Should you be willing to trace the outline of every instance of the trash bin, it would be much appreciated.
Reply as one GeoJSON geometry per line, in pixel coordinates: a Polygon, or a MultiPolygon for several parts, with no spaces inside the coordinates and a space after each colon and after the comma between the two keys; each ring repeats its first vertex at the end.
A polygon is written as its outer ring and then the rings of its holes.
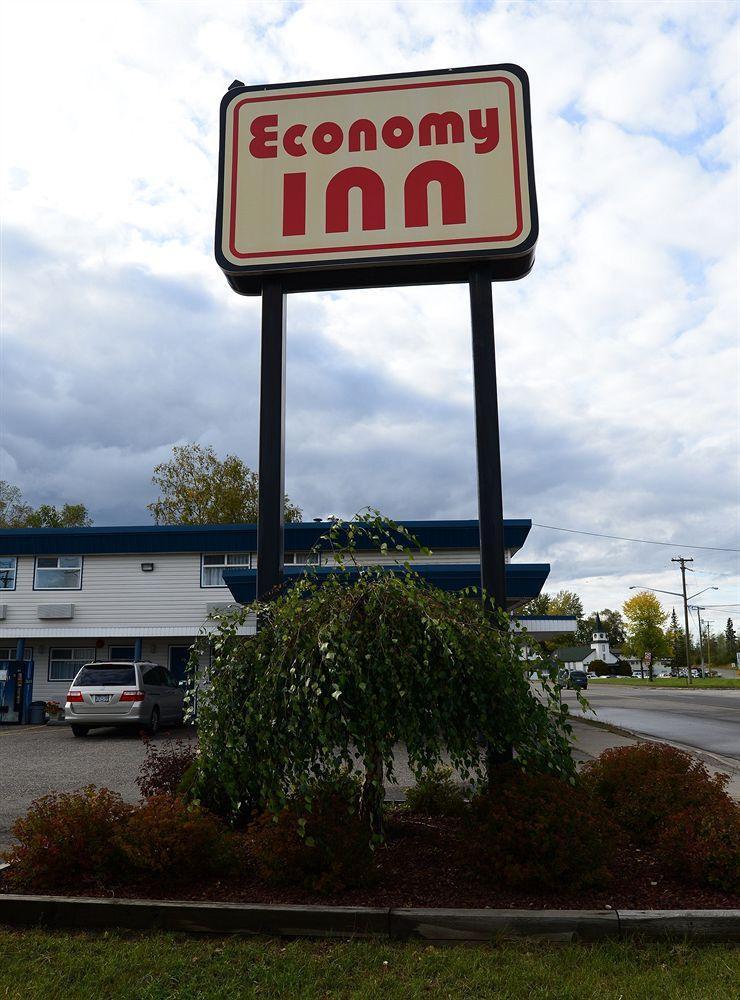
{"type": "Polygon", "coordinates": [[[29,720],[29,724],[34,725],[41,725],[46,721],[45,702],[43,701],[34,701],[30,703],[29,720]]]}

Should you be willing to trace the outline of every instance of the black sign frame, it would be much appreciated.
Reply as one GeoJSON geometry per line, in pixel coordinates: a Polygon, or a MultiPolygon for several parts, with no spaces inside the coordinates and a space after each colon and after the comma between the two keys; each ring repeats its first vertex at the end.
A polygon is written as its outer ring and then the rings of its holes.
{"type": "Polygon", "coordinates": [[[375,287],[389,287],[468,282],[471,265],[485,261],[493,281],[516,280],[526,275],[532,267],[539,228],[533,161],[529,84],[527,73],[517,64],[502,63],[407,73],[400,73],[246,86],[236,80],[223,97],[220,108],[220,133],[215,246],[216,259],[233,291],[245,295],[261,295],[264,283],[278,277],[285,292],[333,291],[375,287]],[[445,76],[461,73],[506,71],[517,77],[521,85],[525,145],[528,165],[527,180],[531,225],[529,236],[514,249],[490,248],[486,250],[450,250],[393,257],[363,258],[360,265],[355,257],[316,262],[293,261],[270,265],[235,265],[222,254],[225,158],[226,112],[235,95],[268,92],[301,87],[373,82],[422,77],[445,76]]]}

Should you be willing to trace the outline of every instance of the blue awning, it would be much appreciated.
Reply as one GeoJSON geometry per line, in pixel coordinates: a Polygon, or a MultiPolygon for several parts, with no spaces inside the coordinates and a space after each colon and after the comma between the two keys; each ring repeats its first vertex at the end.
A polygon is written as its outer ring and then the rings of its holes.
{"type": "MultiPolygon", "coordinates": [[[[544,585],[550,570],[550,564],[521,564],[509,563],[505,568],[507,603],[510,608],[515,608],[537,596],[544,585]]],[[[471,587],[480,588],[480,566],[476,564],[415,564],[413,569],[431,584],[445,591],[458,591],[471,587]]],[[[232,568],[223,570],[223,578],[235,600],[242,604],[250,603],[256,597],[256,569],[232,568]]],[[[304,574],[307,569],[302,566],[285,566],[284,571],[285,582],[290,583],[304,574]]],[[[337,566],[320,566],[310,570],[320,579],[339,571],[337,566]]],[[[356,578],[364,567],[359,568],[352,566],[344,570],[348,579],[356,578]]],[[[393,565],[386,568],[398,573],[404,572],[403,567],[393,565]]]]}

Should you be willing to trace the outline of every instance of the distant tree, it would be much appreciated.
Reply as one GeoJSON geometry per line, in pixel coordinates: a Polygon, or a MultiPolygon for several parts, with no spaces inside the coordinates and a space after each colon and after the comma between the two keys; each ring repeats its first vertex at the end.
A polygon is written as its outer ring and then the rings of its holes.
{"type": "Polygon", "coordinates": [[[69,504],[65,503],[60,509],[52,505],[43,504],[29,515],[27,522],[27,527],[87,527],[92,525],[92,520],[84,504],[69,504]]]}
{"type": "Polygon", "coordinates": [[[684,631],[679,625],[677,615],[674,607],[671,613],[669,625],[666,634],[666,638],[668,643],[671,666],[671,673],[675,676],[679,674],[680,670],[686,666],[686,659],[684,631]]]}
{"type": "Polygon", "coordinates": [[[667,653],[669,648],[663,628],[668,616],[653,593],[646,591],[640,591],[623,604],[623,612],[626,623],[627,643],[628,650],[644,662],[647,653],[651,654],[649,665],[649,675],[652,682],[654,660],[667,653]]]}
{"type": "Polygon", "coordinates": [[[580,597],[575,592],[563,589],[549,599],[549,614],[554,615],[565,615],[574,616],[580,623],[584,615],[583,605],[580,597]]]}
{"type": "Polygon", "coordinates": [[[733,664],[736,662],[737,644],[737,639],[732,619],[728,618],[724,634],[723,651],[723,660],[728,663],[733,664]]]}
{"type": "MultiPolygon", "coordinates": [[[[161,525],[197,524],[254,523],[258,518],[258,476],[237,456],[227,454],[222,461],[212,447],[192,444],[174,447],[171,459],[156,466],[151,480],[160,492],[159,498],[146,506],[161,525]]],[[[291,522],[300,520],[302,511],[285,496],[284,520],[291,522]]]]}
{"type": "Polygon", "coordinates": [[[90,526],[93,522],[84,504],[72,504],[66,503],[60,508],[47,504],[42,504],[36,509],[24,501],[21,490],[8,482],[0,480],[0,527],[12,528],[29,527],[69,527],[90,526]]]}
{"type": "Polygon", "coordinates": [[[542,592],[535,598],[523,605],[519,613],[523,615],[541,616],[548,615],[551,597],[548,593],[542,592]]]}

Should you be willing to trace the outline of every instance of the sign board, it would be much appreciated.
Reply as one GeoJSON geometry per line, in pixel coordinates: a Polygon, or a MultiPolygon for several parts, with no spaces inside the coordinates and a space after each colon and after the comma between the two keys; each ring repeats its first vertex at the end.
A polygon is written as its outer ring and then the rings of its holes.
{"type": "Polygon", "coordinates": [[[533,172],[527,75],[519,66],[503,65],[433,72],[254,87],[235,85],[222,100],[216,259],[236,291],[257,294],[266,276],[280,277],[286,291],[466,280],[471,262],[488,261],[492,278],[520,278],[532,265],[538,227],[533,172]]]}

